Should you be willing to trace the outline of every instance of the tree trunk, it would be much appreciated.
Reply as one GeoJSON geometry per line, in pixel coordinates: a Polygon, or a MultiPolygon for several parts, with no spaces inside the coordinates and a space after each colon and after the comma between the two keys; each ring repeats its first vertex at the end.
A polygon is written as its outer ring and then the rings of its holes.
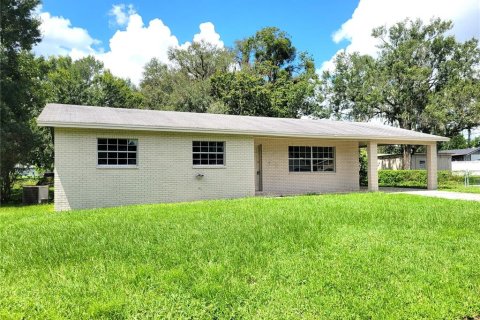
{"type": "Polygon", "coordinates": [[[13,184],[11,180],[11,176],[9,171],[3,171],[2,174],[1,178],[0,193],[1,193],[0,198],[0,203],[4,203],[10,199],[11,197],[12,190],[12,186],[13,184]]]}
{"type": "Polygon", "coordinates": [[[406,170],[410,170],[411,168],[411,160],[412,156],[411,149],[412,149],[410,145],[403,145],[403,168],[401,169],[406,170]]]}

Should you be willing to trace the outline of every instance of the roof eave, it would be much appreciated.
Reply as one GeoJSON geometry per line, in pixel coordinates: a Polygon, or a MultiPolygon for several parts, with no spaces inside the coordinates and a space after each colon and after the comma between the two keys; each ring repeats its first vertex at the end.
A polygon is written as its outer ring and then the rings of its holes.
{"type": "Polygon", "coordinates": [[[75,123],[48,121],[43,121],[38,118],[37,125],[45,127],[76,128],[83,129],[99,129],[122,130],[152,131],[161,132],[203,133],[214,134],[250,135],[255,136],[284,137],[311,138],[350,140],[360,141],[369,140],[394,141],[417,142],[425,142],[448,141],[448,138],[431,135],[424,137],[418,137],[392,136],[387,137],[383,136],[361,136],[325,135],[298,133],[272,132],[245,130],[241,131],[225,129],[218,129],[214,130],[199,128],[163,127],[123,125],[92,123],[87,124],[83,123],[75,123]]]}

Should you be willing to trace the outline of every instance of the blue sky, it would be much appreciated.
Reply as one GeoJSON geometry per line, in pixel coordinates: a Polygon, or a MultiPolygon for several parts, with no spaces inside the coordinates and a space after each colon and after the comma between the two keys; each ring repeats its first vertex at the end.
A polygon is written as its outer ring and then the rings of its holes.
{"type": "MultiPolygon", "coordinates": [[[[203,22],[211,22],[215,25],[215,29],[227,46],[232,46],[235,40],[241,39],[253,34],[262,27],[271,26],[276,26],[290,34],[296,47],[301,51],[308,51],[313,55],[316,61],[321,62],[328,59],[339,49],[345,46],[346,42],[338,44],[334,43],[331,38],[333,32],[339,28],[341,24],[349,19],[358,4],[358,0],[326,1],[305,1],[300,5],[295,1],[218,1],[144,1],[139,0],[130,2],[146,22],[159,17],[171,30],[181,43],[191,41],[192,35],[198,32],[199,24],[203,22]]],[[[69,19],[73,25],[87,29],[92,37],[102,41],[102,46],[108,46],[108,42],[116,30],[108,25],[111,18],[108,13],[116,2],[87,0],[81,1],[66,1],[44,0],[43,9],[55,16],[62,16],[69,19]]]]}
{"type": "Polygon", "coordinates": [[[183,47],[193,41],[204,40],[221,47],[233,45],[235,40],[247,37],[264,26],[275,26],[289,33],[298,51],[306,51],[313,55],[319,71],[330,68],[332,59],[339,50],[354,51],[375,55],[375,42],[370,35],[372,28],[381,25],[389,25],[406,18],[420,18],[427,21],[434,16],[453,20],[455,26],[453,33],[461,40],[480,36],[480,0],[348,0],[326,1],[316,0],[220,1],[216,0],[178,1],[148,1],[144,0],[122,1],[93,0],[73,1],[44,0],[42,7],[38,10],[42,23],[43,41],[33,50],[40,55],[69,55],[75,59],[91,54],[97,57],[116,75],[127,78],[138,84],[144,64],[154,56],[167,63],[166,53],[169,47],[183,47]]]}

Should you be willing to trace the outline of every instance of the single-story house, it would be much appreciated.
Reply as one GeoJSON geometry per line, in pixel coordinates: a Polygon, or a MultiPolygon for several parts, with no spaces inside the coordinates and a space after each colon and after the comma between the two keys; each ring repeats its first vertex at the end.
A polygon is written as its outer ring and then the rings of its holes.
{"type": "Polygon", "coordinates": [[[475,161],[480,160],[480,147],[476,147],[474,148],[459,149],[445,150],[448,152],[452,153],[452,161],[475,161]]]}
{"type": "MultiPolygon", "coordinates": [[[[404,160],[402,154],[378,154],[378,169],[401,170],[403,167],[404,160]]],[[[437,152],[437,170],[452,170],[452,154],[446,150],[437,152]]],[[[411,156],[411,161],[410,170],[422,170],[426,169],[426,164],[427,160],[426,153],[416,153],[411,156]]]]}
{"type": "Polygon", "coordinates": [[[371,123],[364,123],[306,119],[291,119],[130,109],[54,104],[47,104],[37,121],[39,126],[54,127],[55,160],[55,210],[62,210],[148,203],[190,201],[194,200],[253,196],[257,194],[275,194],[279,195],[309,193],[346,192],[359,190],[359,147],[367,146],[369,190],[378,190],[378,179],[377,146],[387,144],[417,144],[427,146],[428,189],[437,188],[436,143],[447,138],[371,123]]]}

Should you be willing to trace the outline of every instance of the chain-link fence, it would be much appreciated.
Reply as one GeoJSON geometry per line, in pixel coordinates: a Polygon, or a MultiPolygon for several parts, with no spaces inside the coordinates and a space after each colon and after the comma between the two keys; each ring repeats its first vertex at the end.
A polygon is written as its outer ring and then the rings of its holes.
{"type": "Polygon", "coordinates": [[[469,187],[469,186],[474,187],[480,187],[480,171],[474,170],[476,171],[466,170],[456,170],[458,171],[453,171],[453,174],[457,176],[463,176],[464,186],[469,187]]]}

